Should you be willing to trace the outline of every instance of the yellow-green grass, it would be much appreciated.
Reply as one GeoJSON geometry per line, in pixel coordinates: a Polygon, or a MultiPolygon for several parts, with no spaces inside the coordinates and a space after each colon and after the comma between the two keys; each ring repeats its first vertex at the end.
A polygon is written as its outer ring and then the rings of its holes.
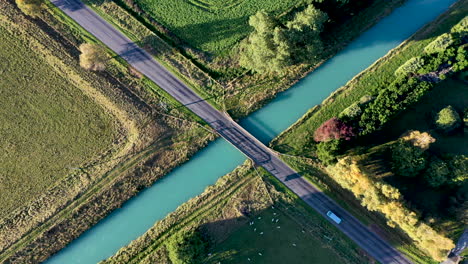
{"type": "Polygon", "coordinates": [[[302,1],[294,0],[285,0],[281,1],[273,0],[230,0],[226,1],[212,0],[138,0],[140,7],[179,37],[199,49],[214,53],[218,53],[224,51],[246,36],[250,31],[247,26],[248,17],[260,10],[264,10],[275,14],[279,14],[291,8],[302,1]]]}
{"type": "Polygon", "coordinates": [[[273,144],[275,146],[288,146],[277,150],[284,150],[288,149],[291,153],[299,154],[305,154],[304,138],[312,138],[313,132],[325,121],[333,117],[338,116],[340,112],[363,96],[371,93],[375,87],[381,87],[390,83],[395,79],[394,72],[397,68],[409,59],[423,52],[424,47],[439,35],[448,31],[464,17],[468,12],[468,0],[461,0],[452,6],[448,11],[432,22],[420,30],[408,40],[375,63],[329,97],[320,105],[311,109],[296,123],[278,137],[273,144]]]}
{"type": "Polygon", "coordinates": [[[7,215],[17,208],[36,198],[58,180],[70,173],[85,167],[87,163],[98,157],[101,153],[110,148],[116,136],[114,119],[99,106],[53,69],[46,61],[31,50],[19,39],[0,27],[0,55],[2,63],[0,65],[0,144],[2,151],[0,155],[0,217],[7,215]]]}

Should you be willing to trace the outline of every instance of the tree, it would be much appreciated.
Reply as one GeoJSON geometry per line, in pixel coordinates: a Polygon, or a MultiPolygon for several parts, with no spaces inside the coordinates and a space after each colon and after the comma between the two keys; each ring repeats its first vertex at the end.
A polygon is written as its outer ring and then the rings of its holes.
{"type": "Polygon", "coordinates": [[[254,31],[251,33],[246,42],[241,45],[241,50],[239,63],[243,67],[254,71],[260,73],[277,72],[281,72],[284,68],[290,64],[290,45],[284,33],[284,29],[277,27],[277,22],[264,11],[260,11],[249,18],[249,25],[253,27],[254,31]]]}
{"type": "Polygon", "coordinates": [[[298,13],[293,20],[283,25],[270,16],[264,11],[260,11],[249,18],[249,25],[255,29],[241,45],[240,52],[239,64],[243,67],[259,73],[282,73],[289,65],[306,61],[310,63],[310,59],[317,56],[322,47],[322,45],[319,34],[323,29],[323,23],[329,18],[326,14],[310,5],[303,11],[298,13]]]}
{"type": "Polygon", "coordinates": [[[464,155],[454,155],[448,162],[448,164],[452,174],[452,177],[450,178],[448,183],[452,185],[461,185],[467,182],[468,180],[468,157],[464,155]]]}
{"type": "Polygon", "coordinates": [[[328,141],[332,139],[342,139],[349,140],[355,136],[354,129],[340,120],[334,117],[324,122],[315,132],[314,135],[314,141],[321,142],[328,141]]]}
{"type": "Polygon", "coordinates": [[[447,181],[449,177],[450,172],[449,167],[446,162],[443,161],[437,158],[433,158],[430,163],[428,167],[424,174],[424,177],[428,184],[433,187],[439,187],[445,184],[447,181]]]}
{"type": "Polygon", "coordinates": [[[16,3],[19,9],[24,13],[34,18],[38,16],[42,10],[43,6],[44,0],[16,0],[16,3]]]}
{"type": "Polygon", "coordinates": [[[192,264],[201,263],[201,259],[205,254],[207,248],[207,244],[205,240],[198,229],[192,229],[192,230],[180,232],[173,236],[169,238],[166,245],[169,253],[169,258],[173,264],[192,264]]]}
{"type": "Polygon", "coordinates": [[[410,142],[400,139],[391,147],[392,168],[395,173],[402,176],[414,177],[415,176],[426,167],[427,159],[423,149],[415,146],[410,142]]]}
{"type": "Polygon", "coordinates": [[[80,62],[80,66],[87,70],[98,71],[104,70],[106,63],[108,59],[108,56],[105,50],[102,46],[95,44],[85,43],[80,45],[79,49],[81,53],[79,57],[80,62]]]}
{"type": "Polygon", "coordinates": [[[459,115],[455,109],[451,106],[449,105],[441,110],[436,116],[435,125],[436,123],[437,128],[447,133],[451,132],[457,128],[461,126],[461,120],[459,115]]]}
{"type": "Polygon", "coordinates": [[[320,10],[316,9],[313,5],[309,5],[304,11],[298,13],[293,20],[285,24],[287,25],[289,38],[293,46],[292,56],[295,62],[299,63],[319,57],[318,56],[323,47],[321,39],[319,35],[322,32],[324,23],[328,20],[328,15],[320,10]]]}
{"type": "Polygon", "coordinates": [[[332,140],[330,141],[324,142],[320,142],[317,146],[316,152],[317,156],[325,165],[329,165],[333,164],[336,160],[337,155],[339,154],[341,149],[341,145],[339,140],[332,140]]]}

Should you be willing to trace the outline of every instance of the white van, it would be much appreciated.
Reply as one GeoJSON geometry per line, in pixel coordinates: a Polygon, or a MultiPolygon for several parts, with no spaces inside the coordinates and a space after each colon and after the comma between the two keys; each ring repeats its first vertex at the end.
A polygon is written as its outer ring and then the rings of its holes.
{"type": "Polygon", "coordinates": [[[328,211],[327,214],[327,216],[331,218],[332,220],[338,224],[340,224],[342,220],[335,214],[331,211],[328,211]]]}

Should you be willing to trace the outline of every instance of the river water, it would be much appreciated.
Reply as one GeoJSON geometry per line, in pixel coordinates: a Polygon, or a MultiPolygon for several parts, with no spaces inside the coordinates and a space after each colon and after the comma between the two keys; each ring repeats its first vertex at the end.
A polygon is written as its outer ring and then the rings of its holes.
{"type": "MultiPolygon", "coordinates": [[[[208,186],[215,183],[218,178],[230,172],[247,158],[223,139],[217,139],[195,155],[191,160],[180,166],[151,187],[141,192],[109,215],[44,263],[51,264],[92,264],[109,257],[146,231],[157,221],[163,218],[183,203],[202,192],[208,186]]],[[[279,94],[277,98],[261,109],[240,122],[242,126],[264,143],[268,142],[296,121],[310,108],[320,103],[331,93],[342,86],[354,76],[359,73],[426,24],[445,11],[456,0],[409,0],[406,4],[396,10],[347,46],[344,50],[285,92],[279,94]]]]}

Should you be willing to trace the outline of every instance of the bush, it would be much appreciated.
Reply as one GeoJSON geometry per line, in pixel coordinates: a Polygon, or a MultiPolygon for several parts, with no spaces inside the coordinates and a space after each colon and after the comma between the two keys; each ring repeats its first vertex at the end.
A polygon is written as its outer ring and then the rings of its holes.
{"type": "Polygon", "coordinates": [[[419,172],[426,168],[427,160],[424,150],[420,148],[415,146],[410,142],[400,139],[391,147],[392,169],[395,173],[402,176],[412,177],[417,176],[419,172]]]}
{"type": "Polygon", "coordinates": [[[192,264],[201,263],[201,259],[205,256],[207,247],[207,243],[202,236],[199,230],[194,229],[180,232],[170,237],[166,245],[168,253],[170,259],[173,264],[192,264]]]}
{"type": "Polygon", "coordinates": [[[16,0],[16,3],[19,9],[24,13],[34,18],[38,16],[42,10],[44,1],[42,0],[16,0]]]}
{"type": "Polygon", "coordinates": [[[407,61],[396,70],[394,74],[397,76],[406,76],[410,73],[414,73],[424,66],[424,59],[420,57],[413,57],[407,61]]]}
{"type": "Polygon", "coordinates": [[[341,112],[339,116],[340,119],[344,119],[344,118],[348,119],[352,119],[351,120],[359,116],[362,112],[361,108],[358,103],[354,103],[348,107],[341,112]]]}
{"type": "Polygon", "coordinates": [[[340,154],[341,146],[340,141],[338,140],[330,140],[332,141],[322,142],[317,145],[316,153],[318,158],[326,165],[331,165],[336,162],[336,156],[340,154]]]}
{"type": "Polygon", "coordinates": [[[455,41],[451,34],[447,33],[444,33],[438,37],[424,48],[424,51],[428,54],[432,54],[444,52],[448,47],[452,45],[455,41]]]}
{"type": "Polygon", "coordinates": [[[452,177],[450,178],[448,183],[452,185],[461,185],[467,182],[468,180],[468,157],[464,155],[457,155],[453,157],[448,161],[448,164],[452,174],[452,177]]]}
{"type": "Polygon", "coordinates": [[[465,16],[459,23],[452,28],[451,32],[456,33],[461,33],[468,34],[468,16],[465,16]]]}
{"type": "Polygon", "coordinates": [[[314,140],[318,142],[323,142],[328,141],[334,139],[341,139],[350,140],[355,134],[352,127],[347,125],[336,117],[334,117],[324,122],[315,132],[314,135],[314,140]]]}
{"type": "Polygon", "coordinates": [[[106,51],[102,46],[95,44],[85,43],[80,45],[79,49],[81,53],[79,57],[80,62],[80,66],[88,70],[97,71],[101,71],[105,69],[106,61],[107,63],[108,57],[106,51]]]}
{"type": "Polygon", "coordinates": [[[435,123],[438,129],[439,129],[447,133],[452,131],[461,126],[461,120],[459,115],[455,109],[451,106],[449,105],[441,110],[436,116],[435,123]]]}

